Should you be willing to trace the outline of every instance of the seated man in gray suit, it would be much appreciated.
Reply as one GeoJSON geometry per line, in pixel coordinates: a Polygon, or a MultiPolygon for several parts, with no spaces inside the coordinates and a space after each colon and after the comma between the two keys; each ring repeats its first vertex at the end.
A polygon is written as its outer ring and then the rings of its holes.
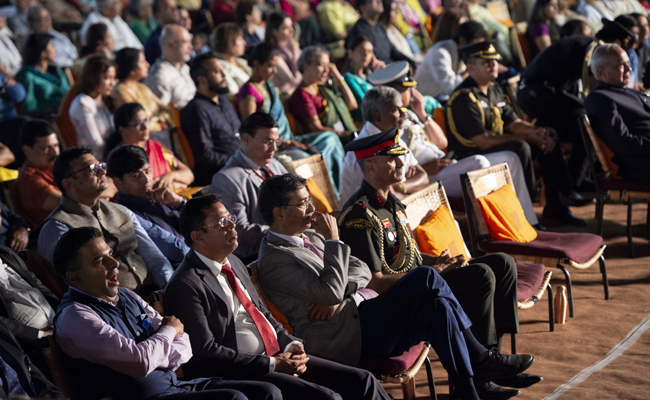
{"type": "Polygon", "coordinates": [[[485,380],[515,376],[529,367],[534,360],[531,355],[502,355],[493,349],[489,351],[476,340],[470,329],[471,322],[446,283],[434,268],[454,266],[465,261],[440,257],[434,266],[421,266],[414,269],[380,295],[366,288],[371,276],[368,265],[351,255],[350,247],[339,240],[337,223],[334,217],[316,212],[303,178],[290,174],[268,178],[261,186],[259,197],[260,211],[270,227],[261,245],[259,255],[259,275],[265,294],[287,317],[295,333],[307,340],[307,350],[314,354],[354,365],[363,357],[395,357],[423,340],[431,343],[462,399],[479,399],[473,380],[485,380]]]}
{"type": "Polygon", "coordinates": [[[237,220],[213,194],[188,200],[181,213],[180,227],[187,244],[192,248],[169,282],[165,292],[165,307],[167,314],[173,314],[182,321],[189,336],[194,356],[183,368],[186,375],[192,378],[199,376],[217,376],[229,379],[260,381],[271,383],[280,389],[285,400],[323,399],[376,400],[389,398],[375,378],[369,372],[306,355],[302,341],[290,335],[271,315],[259,297],[242,262],[232,253],[238,245],[238,237],[235,227],[237,220]]]}
{"type": "Polygon", "coordinates": [[[248,117],[240,126],[241,147],[222,169],[213,177],[209,192],[221,196],[221,201],[224,205],[237,219],[236,231],[240,239],[240,245],[233,253],[246,261],[256,259],[260,243],[268,228],[261,215],[258,208],[258,192],[260,184],[268,177],[288,173],[283,165],[273,157],[276,151],[279,138],[278,123],[269,115],[262,112],[256,112],[248,117]]]}

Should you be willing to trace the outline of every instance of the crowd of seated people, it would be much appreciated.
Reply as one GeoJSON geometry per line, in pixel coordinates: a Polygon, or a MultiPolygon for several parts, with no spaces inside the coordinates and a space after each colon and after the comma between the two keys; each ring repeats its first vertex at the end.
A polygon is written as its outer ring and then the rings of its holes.
{"type": "Polygon", "coordinates": [[[592,202],[594,187],[587,175],[589,153],[582,140],[579,118],[586,114],[617,168],[616,176],[646,187],[649,183],[650,123],[645,87],[649,87],[650,47],[647,9],[636,0],[594,1],[521,0],[509,20],[491,13],[482,0],[327,0],[315,1],[227,0],[193,1],[161,0],[19,0],[0,10],[0,182],[16,180],[3,189],[0,212],[0,361],[19,378],[3,379],[0,394],[62,399],[64,395],[22,353],[37,356],[37,339],[54,334],[64,366],[81,377],[73,382],[84,399],[306,399],[388,399],[388,395],[370,372],[357,368],[361,358],[398,356],[422,341],[431,342],[461,399],[508,399],[543,378],[523,372],[533,364],[533,356],[501,354],[501,338],[519,330],[515,260],[504,252],[469,260],[460,255],[422,253],[413,238],[401,200],[439,180],[456,204],[462,199],[461,174],[506,162],[527,224],[539,232],[551,225],[585,226],[569,207],[592,202]],[[286,319],[278,322],[250,280],[247,265],[256,261],[260,288],[286,319]],[[164,316],[144,300],[165,289],[164,316]],[[511,23],[524,22],[517,32],[529,53],[517,54],[511,23]],[[294,167],[314,154],[324,160],[321,172],[312,164],[294,167]],[[532,207],[542,195],[545,207],[540,219],[532,207]],[[387,327],[412,326],[410,335],[387,327]],[[504,94],[517,80],[518,90],[504,94]],[[182,365],[185,378],[173,373],[182,365]],[[530,59],[523,69],[519,56],[530,59]]]}

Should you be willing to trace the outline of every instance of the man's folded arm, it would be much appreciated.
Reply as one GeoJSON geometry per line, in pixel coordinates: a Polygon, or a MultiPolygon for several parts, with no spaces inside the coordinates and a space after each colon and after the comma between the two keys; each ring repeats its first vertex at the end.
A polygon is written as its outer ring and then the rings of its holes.
{"type": "Polygon", "coordinates": [[[67,355],[73,358],[82,358],[93,363],[104,365],[118,372],[134,377],[144,377],[157,368],[168,369],[169,363],[169,357],[176,332],[174,328],[167,326],[163,326],[154,334],[145,340],[139,343],[122,335],[114,328],[105,322],[89,307],[77,303],[66,308],[58,317],[55,329],[55,337],[58,344],[67,355]]]}

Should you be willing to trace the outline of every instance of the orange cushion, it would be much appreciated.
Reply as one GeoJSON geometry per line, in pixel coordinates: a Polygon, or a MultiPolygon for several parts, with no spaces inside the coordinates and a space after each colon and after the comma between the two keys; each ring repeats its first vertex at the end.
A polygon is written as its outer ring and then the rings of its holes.
{"type": "Polygon", "coordinates": [[[462,237],[448,208],[441,204],[438,209],[432,213],[427,222],[417,227],[414,232],[417,243],[422,252],[435,255],[439,255],[447,248],[451,256],[454,257],[463,254],[468,261],[470,258],[466,251],[462,237]]]}
{"type": "Polygon", "coordinates": [[[532,241],[537,237],[537,233],[526,219],[522,208],[512,185],[508,184],[489,194],[478,198],[479,205],[493,240],[502,241],[511,241],[525,243],[532,241]]]}
{"type": "Polygon", "coordinates": [[[334,211],[330,204],[325,195],[320,188],[312,178],[308,178],[306,182],[307,189],[310,193],[314,205],[316,210],[321,213],[328,213],[334,211]]]}

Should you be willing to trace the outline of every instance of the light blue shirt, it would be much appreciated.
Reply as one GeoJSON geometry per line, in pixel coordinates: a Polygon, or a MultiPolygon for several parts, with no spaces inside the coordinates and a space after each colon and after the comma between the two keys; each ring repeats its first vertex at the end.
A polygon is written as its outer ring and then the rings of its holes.
{"type": "MultiPolygon", "coordinates": [[[[142,227],[147,233],[149,237],[168,260],[176,265],[180,264],[187,253],[190,249],[186,244],[183,237],[175,235],[156,224],[133,213],[140,223],[142,227]]],[[[125,208],[130,215],[132,211],[125,207],[125,208]]]]}
{"type": "MultiPolygon", "coordinates": [[[[130,217],[134,225],[136,237],[138,244],[136,251],[142,258],[149,271],[153,274],[155,284],[160,288],[164,288],[171,277],[174,271],[170,263],[147,233],[140,220],[131,210],[123,207],[130,217]]],[[[59,238],[69,230],[68,226],[57,220],[51,219],[45,222],[39,235],[38,242],[38,253],[47,260],[52,263],[55,246],[59,242],[54,238],[59,238]]]]}

